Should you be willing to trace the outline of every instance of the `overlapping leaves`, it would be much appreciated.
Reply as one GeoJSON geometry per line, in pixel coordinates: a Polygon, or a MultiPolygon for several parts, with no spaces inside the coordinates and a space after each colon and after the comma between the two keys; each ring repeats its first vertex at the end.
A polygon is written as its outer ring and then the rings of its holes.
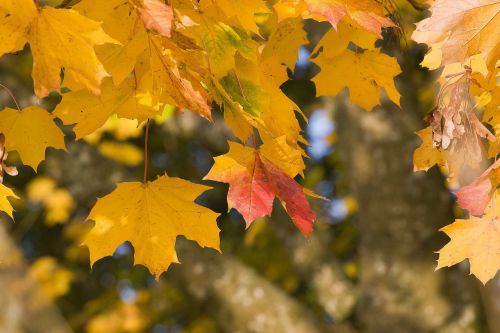
{"type": "MultiPolygon", "coordinates": [[[[11,109],[0,110],[0,132],[6,136],[6,151],[18,151],[23,162],[36,168],[43,159],[46,147],[64,148],[63,134],[54,122],[55,116],[67,125],[72,125],[78,139],[94,134],[112,117],[132,119],[140,123],[159,114],[167,105],[194,112],[211,121],[212,101],[222,107],[226,123],[241,143],[231,142],[229,153],[215,158],[215,165],[205,178],[229,183],[228,203],[242,214],[248,225],[257,218],[271,214],[274,198],[280,200],[296,226],[307,236],[311,233],[315,216],[306,198],[311,192],[302,188],[293,178],[304,175],[304,138],[296,115],[305,118],[298,106],[283,93],[280,86],[289,79],[287,71],[294,69],[299,47],[308,43],[303,26],[305,18],[330,21],[333,28],[320,42],[321,53],[313,60],[323,69],[314,80],[320,95],[334,95],[347,86],[352,102],[370,111],[384,94],[397,105],[400,99],[393,80],[400,72],[397,62],[374,46],[383,29],[394,25],[379,1],[296,0],[275,2],[272,8],[267,1],[187,0],[113,0],[83,0],[71,8],[38,7],[30,0],[0,2],[0,54],[19,51],[29,42],[34,59],[33,74],[36,96],[42,97],[66,87],[61,101],[52,114],[36,106],[19,111],[11,109]]],[[[122,242],[129,241],[135,247],[135,262],[146,266],[157,276],[176,260],[175,239],[180,234],[202,245],[218,249],[219,244],[215,213],[193,202],[207,188],[183,180],[163,176],[152,182],[120,183],[114,192],[98,200],[88,218],[96,223],[84,242],[89,248],[92,262],[111,254],[122,242]]],[[[6,198],[16,196],[1,184],[0,209],[12,215],[12,208],[6,198]]]]}
{"type": "Polygon", "coordinates": [[[451,180],[461,185],[460,189],[456,191],[457,203],[472,216],[468,219],[459,220],[442,229],[452,239],[439,253],[438,268],[453,265],[465,259],[469,260],[472,273],[484,283],[493,278],[500,267],[498,244],[498,210],[495,206],[495,194],[500,181],[498,174],[498,133],[500,126],[498,115],[499,110],[498,63],[500,59],[498,50],[500,27],[500,3],[494,0],[460,1],[439,0],[432,3],[430,17],[418,23],[412,37],[416,42],[429,44],[430,50],[422,64],[432,69],[444,67],[440,78],[441,88],[436,100],[436,107],[427,118],[431,125],[417,133],[424,142],[415,150],[414,159],[415,170],[426,170],[436,164],[447,172],[451,180]],[[490,167],[481,173],[481,166],[489,163],[490,167]],[[476,178],[470,181],[470,174],[475,174],[476,178]]]}

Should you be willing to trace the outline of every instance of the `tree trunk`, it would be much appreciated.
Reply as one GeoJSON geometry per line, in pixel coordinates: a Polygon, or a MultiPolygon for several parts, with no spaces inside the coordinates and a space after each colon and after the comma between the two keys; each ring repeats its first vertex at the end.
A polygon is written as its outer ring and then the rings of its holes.
{"type": "Polygon", "coordinates": [[[241,332],[265,333],[269,332],[278,333],[310,333],[321,332],[346,333],[351,331],[348,326],[334,325],[327,328],[324,323],[314,318],[302,305],[248,267],[226,253],[222,255],[205,249],[199,249],[195,245],[190,246],[184,242],[178,242],[177,248],[182,252],[179,256],[189,264],[176,266],[173,275],[193,298],[198,302],[205,302],[210,307],[206,310],[216,317],[218,322],[226,332],[236,333],[241,332]]]}
{"type": "Polygon", "coordinates": [[[408,110],[401,110],[396,108],[366,112],[340,102],[335,113],[338,133],[338,148],[343,162],[349,172],[349,186],[358,203],[359,211],[357,216],[360,232],[360,300],[356,315],[363,332],[477,332],[477,300],[472,278],[467,276],[466,272],[451,269],[434,272],[437,256],[434,252],[445,244],[447,238],[438,232],[441,227],[453,221],[451,193],[444,187],[444,179],[435,168],[427,173],[412,171],[412,154],[419,140],[414,133],[421,125],[415,114],[408,110]]]}

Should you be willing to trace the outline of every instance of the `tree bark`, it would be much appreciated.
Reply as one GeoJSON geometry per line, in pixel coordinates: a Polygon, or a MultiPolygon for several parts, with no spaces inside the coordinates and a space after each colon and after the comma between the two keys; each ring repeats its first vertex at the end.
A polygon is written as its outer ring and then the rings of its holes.
{"type": "Polygon", "coordinates": [[[213,314],[226,332],[237,333],[265,333],[269,332],[282,333],[302,333],[329,332],[338,333],[351,332],[350,327],[339,325],[332,325],[328,327],[321,321],[314,318],[310,312],[299,303],[261,276],[228,254],[220,254],[204,249],[200,249],[179,241],[177,247],[180,253],[179,257],[183,258],[188,264],[176,266],[172,272],[174,276],[192,297],[198,302],[205,302],[210,305],[207,311],[213,314]]]}
{"type": "Polygon", "coordinates": [[[451,194],[445,189],[442,177],[435,168],[426,173],[412,171],[412,154],[419,140],[414,133],[421,125],[415,113],[395,108],[377,109],[372,112],[367,112],[345,104],[345,99],[339,98],[335,114],[338,133],[338,148],[343,162],[349,172],[349,186],[358,203],[359,210],[357,216],[361,237],[359,246],[360,258],[360,299],[357,311],[357,317],[363,332],[429,332],[437,330],[441,332],[475,332],[477,319],[477,300],[471,278],[466,273],[451,269],[434,272],[437,257],[435,253],[446,241],[444,236],[438,232],[441,227],[453,221],[451,194]]]}

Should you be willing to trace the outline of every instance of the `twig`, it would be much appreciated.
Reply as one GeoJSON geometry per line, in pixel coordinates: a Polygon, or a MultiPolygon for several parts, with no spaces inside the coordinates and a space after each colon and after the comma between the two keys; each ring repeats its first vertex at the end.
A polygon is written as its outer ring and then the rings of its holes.
{"type": "Polygon", "coordinates": [[[146,125],[145,135],[144,152],[144,173],[143,182],[146,183],[147,183],[148,177],[148,153],[149,135],[150,119],[148,119],[146,125]]]}
{"type": "Polygon", "coordinates": [[[8,87],[0,83],[0,87],[1,87],[7,91],[7,92],[10,96],[14,102],[18,110],[21,111],[21,108],[20,108],[18,103],[15,97],[11,91],[8,87]]]}

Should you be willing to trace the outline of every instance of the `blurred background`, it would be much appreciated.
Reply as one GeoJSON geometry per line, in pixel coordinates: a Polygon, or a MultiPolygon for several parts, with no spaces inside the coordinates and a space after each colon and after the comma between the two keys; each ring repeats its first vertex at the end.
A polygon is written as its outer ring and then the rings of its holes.
{"type": "MultiPolygon", "coordinates": [[[[84,219],[97,199],[113,191],[115,182],[140,180],[142,176],[144,129],[134,121],[110,118],[103,129],[76,143],[70,127],[64,127],[68,152],[49,149],[46,160],[36,173],[29,167],[19,166],[20,175],[4,179],[22,199],[15,202],[15,224],[3,214],[0,218],[0,332],[87,332],[91,333],[262,332],[500,332],[500,283],[498,278],[483,286],[468,273],[467,263],[435,272],[437,252],[448,240],[438,230],[463,214],[454,203],[453,189],[446,188],[444,177],[436,167],[425,173],[412,171],[412,153],[420,142],[414,132],[424,127],[422,117],[431,110],[438,87],[434,81],[438,74],[418,67],[427,49],[407,40],[413,23],[428,14],[415,4],[401,1],[397,11],[400,29],[387,32],[380,44],[384,51],[398,58],[403,73],[395,79],[402,96],[401,109],[387,101],[370,113],[349,105],[347,91],[334,98],[317,98],[311,78],[320,70],[308,60],[315,57],[309,53],[330,25],[307,21],[306,26],[311,43],[298,50],[298,62],[281,88],[309,116],[309,122],[301,122],[309,141],[306,176],[298,182],[330,199],[310,201],[318,217],[312,237],[306,239],[293,225],[281,206],[276,204],[271,217],[257,221],[245,232],[243,218],[234,210],[227,212],[227,184],[203,182],[214,187],[199,198],[198,202],[221,214],[219,221],[223,255],[199,246],[180,237],[176,245],[182,265],[173,265],[156,282],[143,266],[133,266],[133,248],[128,244],[121,245],[114,255],[100,260],[90,270],[88,250],[79,245],[85,232],[93,225],[84,219]]],[[[168,108],[152,123],[150,133],[150,179],[167,171],[169,175],[200,182],[213,163],[213,157],[227,152],[232,135],[223,123],[221,110],[214,105],[214,125],[193,114],[168,108]]],[[[30,74],[32,62],[31,53],[27,50],[0,58],[0,82],[10,88],[22,107],[37,103],[50,110],[61,100],[55,94],[41,101],[34,98],[30,74]]],[[[6,91],[0,91],[0,107],[12,107],[13,103],[6,91]]],[[[19,165],[19,157],[11,153],[9,165],[19,165]]]]}

